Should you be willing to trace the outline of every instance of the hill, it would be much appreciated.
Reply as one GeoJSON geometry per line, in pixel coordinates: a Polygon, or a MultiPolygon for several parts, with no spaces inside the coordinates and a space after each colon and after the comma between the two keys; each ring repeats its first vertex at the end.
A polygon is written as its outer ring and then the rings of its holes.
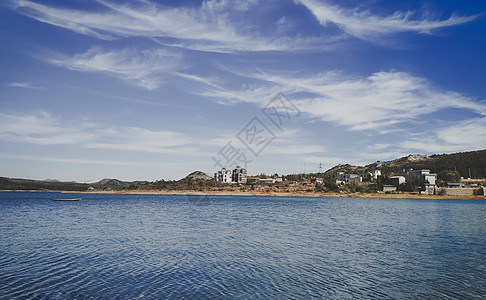
{"type": "Polygon", "coordinates": [[[185,177],[179,180],[161,180],[139,184],[133,187],[137,189],[162,190],[197,190],[201,191],[205,190],[209,188],[220,187],[225,186],[203,172],[199,171],[194,171],[185,177]]]}
{"type": "Polygon", "coordinates": [[[54,180],[35,180],[15,178],[0,177],[0,190],[30,190],[45,191],[49,190],[70,191],[86,191],[91,188],[95,190],[116,190],[125,189],[135,185],[146,183],[145,181],[126,182],[115,179],[104,179],[89,183],[85,182],[65,182],[54,180]]]}
{"type": "Polygon", "coordinates": [[[28,179],[14,178],[0,177],[0,190],[33,190],[42,191],[49,190],[72,191],[85,191],[91,186],[85,183],[69,182],[64,182],[53,180],[32,180],[28,179]]]}
{"type": "Polygon", "coordinates": [[[430,169],[432,173],[436,173],[440,176],[449,172],[457,172],[459,177],[470,178],[486,178],[486,150],[480,150],[476,151],[464,152],[449,154],[436,154],[429,156],[418,154],[413,154],[390,161],[379,161],[363,166],[358,166],[347,164],[343,164],[337,165],[320,174],[315,173],[305,174],[293,174],[282,176],[287,180],[298,180],[309,179],[312,177],[322,177],[326,180],[331,182],[335,181],[337,172],[343,172],[353,174],[360,174],[366,171],[381,169],[383,176],[389,176],[401,169],[430,169]]]}
{"type": "Polygon", "coordinates": [[[449,171],[457,171],[461,177],[468,178],[486,178],[486,150],[478,150],[480,151],[475,151],[447,154],[437,154],[429,156],[419,155],[411,155],[387,162],[378,162],[365,166],[365,169],[373,169],[377,168],[382,170],[385,174],[393,172],[399,169],[409,168],[418,169],[430,169],[432,172],[437,173],[449,171]]]}
{"type": "Polygon", "coordinates": [[[187,179],[195,180],[200,179],[205,180],[209,180],[213,179],[212,177],[208,175],[201,171],[195,171],[184,177],[187,179]]]}

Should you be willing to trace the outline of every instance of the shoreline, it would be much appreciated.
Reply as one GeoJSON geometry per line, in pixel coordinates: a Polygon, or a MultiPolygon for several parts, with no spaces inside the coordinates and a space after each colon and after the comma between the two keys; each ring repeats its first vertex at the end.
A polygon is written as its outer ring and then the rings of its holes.
{"type": "Polygon", "coordinates": [[[216,191],[210,191],[206,192],[186,190],[177,191],[161,190],[131,190],[109,191],[71,191],[49,190],[44,191],[34,190],[0,190],[0,192],[51,192],[66,193],[89,194],[116,194],[139,195],[170,195],[203,196],[244,196],[289,197],[297,197],[302,198],[306,197],[313,198],[371,198],[394,199],[412,199],[435,200],[486,200],[486,196],[465,196],[443,195],[426,195],[407,193],[388,194],[382,193],[328,193],[300,192],[295,193],[275,192],[262,192],[216,191]]]}

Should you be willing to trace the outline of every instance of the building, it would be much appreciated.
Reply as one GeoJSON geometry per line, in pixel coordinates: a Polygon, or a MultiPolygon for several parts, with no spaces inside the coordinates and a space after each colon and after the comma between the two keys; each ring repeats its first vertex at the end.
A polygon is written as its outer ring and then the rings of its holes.
{"type": "Polygon", "coordinates": [[[416,176],[421,178],[424,182],[426,187],[432,187],[436,185],[437,175],[437,174],[430,173],[430,170],[426,169],[422,169],[420,170],[414,170],[413,172],[415,175],[416,176]]]}
{"type": "Polygon", "coordinates": [[[220,170],[216,173],[214,173],[214,179],[220,182],[227,183],[231,183],[232,181],[232,171],[225,168],[222,168],[222,170],[220,170]]]}
{"type": "Polygon", "coordinates": [[[383,192],[395,192],[397,189],[397,187],[392,185],[383,185],[383,192]]]}
{"type": "Polygon", "coordinates": [[[249,184],[253,184],[258,183],[259,179],[260,178],[254,177],[250,177],[248,178],[247,179],[247,183],[249,184]]]}
{"type": "Polygon", "coordinates": [[[381,170],[374,170],[372,171],[363,172],[361,175],[363,181],[373,181],[377,180],[378,177],[382,175],[381,170]]]}
{"type": "Polygon", "coordinates": [[[411,168],[403,168],[405,169],[400,169],[397,173],[397,175],[405,175],[413,172],[413,169],[411,168]]]}
{"type": "Polygon", "coordinates": [[[397,187],[401,184],[406,182],[406,178],[404,176],[398,175],[396,176],[394,176],[390,177],[390,182],[391,182],[393,186],[397,187]]]}
{"type": "Polygon", "coordinates": [[[317,178],[313,177],[312,179],[311,177],[311,183],[318,183],[322,184],[324,181],[324,179],[322,178],[317,178]]]}
{"type": "Polygon", "coordinates": [[[411,169],[402,169],[396,174],[399,175],[408,175],[412,177],[413,178],[419,178],[423,181],[424,185],[424,190],[435,188],[436,184],[437,176],[437,174],[432,173],[431,174],[429,169],[425,169],[415,170],[411,169]]]}
{"type": "Polygon", "coordinates": [[[264,179],[259,179],[259,181],[257,182],[262,183],[268,183],[273,184],[277,181],[273,178],[266,178],[264,179]]]}
{"type": "Polygon", "coordinates": [[[465,184],[463,183],[447,183],[449,189],[450,188],[465,188],[465,184]]]}
{"type": "Polygon", "coordinates": [[[354,183],[358,183],[362,182],[362,177],[356,174],[347,174],[343,172],[338,172],[337,175],[336,183],[337,185],[341,184],[354,183]]]}
{"type": "Polygon", "coordinates": [[[247,183],[247,170],[244,168],[239,167],[241,166],[237,166],[233,171],[232,177],[232,181],[238,183],[247,183]]]}
{"type": "Polygon", "coordinates": [[[230,183],[234,182],[239,183],[247,183],[247,170],[244,168],[239,167],[241,166],[237,166],[233,171],[225,168],[223,168],[215,173],[214,174],[214,179],[220,182],[226,183],[230,183]]]}

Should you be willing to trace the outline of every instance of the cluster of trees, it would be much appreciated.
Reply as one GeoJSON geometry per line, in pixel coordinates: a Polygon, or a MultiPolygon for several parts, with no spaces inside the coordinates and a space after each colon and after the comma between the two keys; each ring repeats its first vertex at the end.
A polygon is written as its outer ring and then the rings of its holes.
{"type": "Polygon", "coordinates": [[[219,188],[223,188],[224,184],[215,180],[209,179],[200,179],[184,178],[180,180],[170,180],[168,181],[162,180],[141,184],[132,187],[134,189],[138,189],[161,190],[195,190],[204,191],[210,189],[219,188]]]}

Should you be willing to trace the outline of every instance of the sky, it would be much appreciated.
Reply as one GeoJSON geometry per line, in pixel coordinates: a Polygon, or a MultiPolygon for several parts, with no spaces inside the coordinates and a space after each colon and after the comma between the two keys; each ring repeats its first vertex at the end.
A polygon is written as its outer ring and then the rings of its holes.
{"type": "Polygon", "coordinates": [[[414,153],[429,155],[486,149],[486,2],[474,0],[389,1],[379,0],[208,0],[168,1],[142,0],[124,1],[102,0],[5,0],[0,5],[0,176],[39,179],[85,181],[100,178],[116,178],[122,180],[177,180],[196,170],[212,174],[222,167],[234,168],[237,164],[247,168],[250,175],[316,172],[346,163],[361,165],[394,159],[414,153]]]}

